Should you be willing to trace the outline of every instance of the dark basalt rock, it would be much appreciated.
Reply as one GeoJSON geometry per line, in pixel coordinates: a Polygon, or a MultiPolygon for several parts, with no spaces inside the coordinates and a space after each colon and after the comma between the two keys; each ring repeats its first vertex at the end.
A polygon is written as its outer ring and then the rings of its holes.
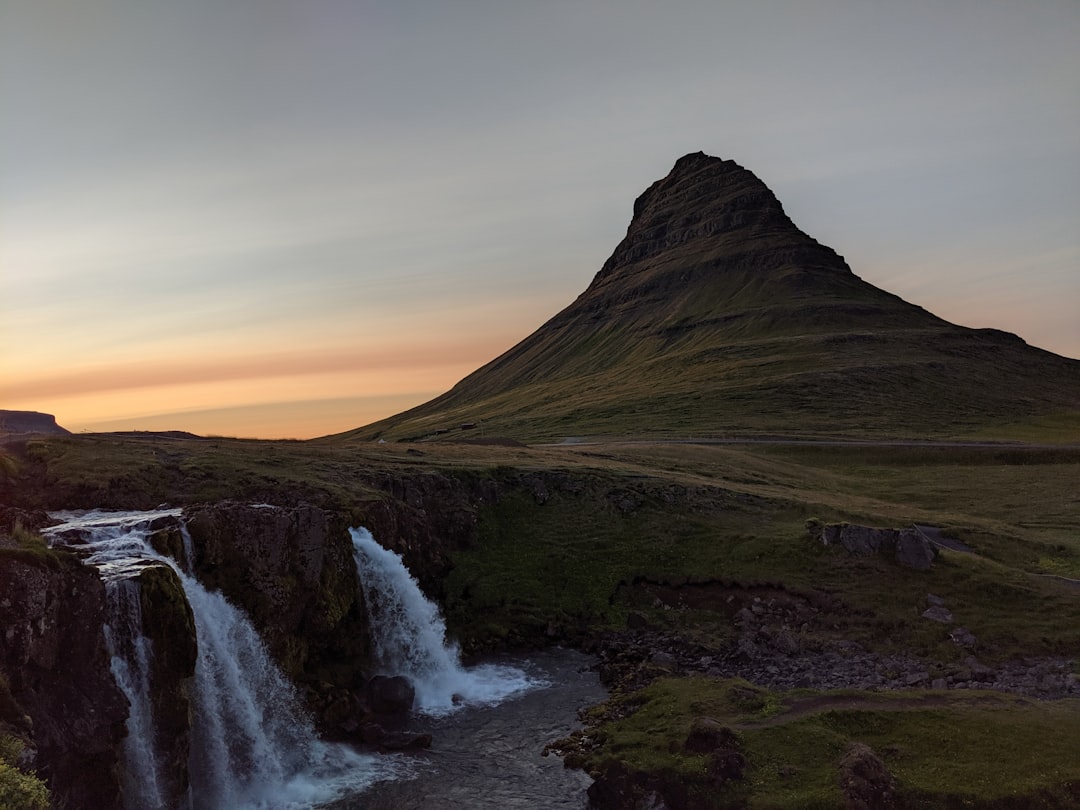
{"type": "Polygon", "coordinates": [[[44,552],[36,555],[0,553],[0,670],[8,681],[10,697],[31,721],[23,736],[33,737],[27,764],[48,782],[55,806],[74,810],[108,810],[121,807],[118,760],[127,712],[126,701],[113,680],[102,630],[106,613],[105,588],[95,571],[62,552],[44,552]]]}
{"type": "Polygon", "coordinates": [[[16,526],[31,531],[37,531],[56,522],[45,512],[40,510],[28,510],[14,507],[0,506],[0,536],[14,531],[16,526]]]}
{"type": "Polygon", "coordinates": [[[384,715],[400,715],[407,714],[411,711],[415,697],[415,691],[408,679],[402,676],[394,676],[376,675],[367,683],[366,695],[369,706],[374,713],[384,715]]]}
{"type": "Polygon", "coordinates": [[[194,675],[198,651],[194,618],[179,578],[173,569],[163,564],[154,564],[142,569],[138,576],[142,614],[143,635],[151,642],[154,652],[150,682],[151,701],[157,734],[158,752],[162,760],[163,794],[171,805],[179,806],[189,787],[188,759],[190,748],[190,707],[188,687],[194,675]]]}
{"type": "Polygon", "coordinates": [[[362,684],[370,663],[370,640],[365,607],[358,581],[352,546],[345,519],[339,514],[309,505],[290,507],[223,502],[184,511],[193,543],[195,574],[206,588],[220,590],[230,601],[245,611],[266,643],[269,651],[286,675],[312,693],[312,705],[328,705],[334,702],[322,699],[336,688],[362,684]]]}

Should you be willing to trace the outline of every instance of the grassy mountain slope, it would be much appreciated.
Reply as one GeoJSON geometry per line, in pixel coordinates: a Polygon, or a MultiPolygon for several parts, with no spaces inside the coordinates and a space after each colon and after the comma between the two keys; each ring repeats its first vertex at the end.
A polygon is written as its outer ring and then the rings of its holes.
{"type": "Polygon", "coordinates": [[[696,153],[680,159],[670,173],[639,196],[627,234],[585,292],[533,334],[432,401],[404,413],[340,436],[355,439],[423,439],[476,422],[488,433],[530,440],[601,434],[665,436],[770,433],[825,435],[953,436],[1046,414],[1080,410],[1080,363],[1039,350],[1004,332],[960,328],[857,278],[838,254],[796,229],[768,188],[753,174],[734,163],[696,153]]]}

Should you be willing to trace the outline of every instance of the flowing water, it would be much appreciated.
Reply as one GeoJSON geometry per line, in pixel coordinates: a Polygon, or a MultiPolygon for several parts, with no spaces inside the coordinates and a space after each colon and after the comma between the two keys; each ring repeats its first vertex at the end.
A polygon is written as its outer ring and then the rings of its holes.
{"type": "Polygon", "coordinates": [[[378,545],[366,529],[351,529],[357,567],[371,619],[372,633],[379,666],[384,674],[407,676],[416,691],[414,708],[425,714],[439,716],[452,713],[467,705],[494,705],[516,695],[549,684],[512,665],[484,664],[468,668],[461,666],[459,649],[446,639],[446,628],[437,606],[425,597],[399,555],[378,545]]]}
{"type": "Polygon", "coordinates": [[[576,719],[578,710],[601,702],[608,696],[591,668],[592,658],[570,650],[552,649],[513,661],[515,665],[552,684],[547,688],[532,690],[498,706],[468,705],[455,713],[438,717],[422,716],[414,719],[410,730],[432,732],[432,748],[417,756],[417,774],[409,780],[385,781],[372,786],[363,795],[329,804],[323,810],[582,810],[588,806],[586,791],[592,780],[583,772],[566,768],[556,755],[542,756],[545,745],[561,738],[580,726],[576,719]]]}
{"type": "Polygon", "coordinates": [[[247,617],[217,592],[207,591],[190,573],[193,550],[185,530],[183,566],[157,552],[148,542],[153,522],[164,517],[180,522],[180,509],[134,513],[57,513],[64,523],[46,530],[54,543],[77,542],[106,584],[108,614],[105,632],[113,675],[131,705],[122,760],[125,803],[128,810],[164,810],[168,803],[150,696],[153,643],[142,634],[138,573],[148,565],[167,564],[176,572],[194,614],[199,651],[190,696],[192,707],[189,795],[182,800],[180,810],[297,810],[316,807],[336,810],[585,807],[586,775],[564,769],[558,757],[541,757],[543,745],[572,731],[577,710],[605,697],[584,656],[557,649],[524,659],[462,666],[457,648],[445,638],[445,626],[436,606],[426,599],[398,556],[380,547],[365,529],[351,529],[357,570],[369,606],[378,660],[385,673],[409,677],[417,693],[413,724],[435,736],[431,750],[416,756],[375,756],[320,740],[293,687],[276,667],[247,617]]]}
{"type": "Polygon", "coordinates": [[[161,764],[149,696],[149,662],[153,656],[152,644],[142,636],[137,574],[149,564],[165,563],[176,571],[194,614],[198,644],[192,703],[190,774],[191,790],[186,805],[197,810],[240,810],[244,808],[308,808],[344,795],[353,795],[381,779],[404,776],[405,759],[360,754],[349,747],[319,740],[292,687],[275,665],[248,619],[219,593],[209,591],[172,561],[150,547],[151,522],[162,517],[179,518],[179,509],[143,513],[114,513],[58,514],[66,522],[47,531],[61,542],[76,534],[88,555],[86,562],[98,568],[106,585],[109,618],[106,633],[114,676],[131,705],[123,761],[126,806],[132,810],[163,808],[161,764]]]}

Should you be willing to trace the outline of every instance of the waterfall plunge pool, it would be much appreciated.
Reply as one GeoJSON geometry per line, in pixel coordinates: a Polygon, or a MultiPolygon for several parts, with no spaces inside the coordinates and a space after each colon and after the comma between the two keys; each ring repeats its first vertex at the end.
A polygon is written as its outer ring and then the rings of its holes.
{"type": "Polygon", "coordinates": [[[216,592],[206,590],[190,573],[193,550],[177,508],[149,512],[63,512],[52,515],[64,523],[45,530],[52,543],[63,544],[77,538],[86,563],[97,567],[106,585],[109,616],[105,630],[114,676],[131,705],[123,760],[126,807],[142,810],[165,807],[162,770],[147,680],[153,645],[141,636],[137,576],[146,565],[167,564],[177,573],[194,614],[199,647],[193,688],[189,792],[180,806],[192,810],[297,810],[316,807],[340,810],[388,808],[584,807],[588,776],[563,769],[561,759],[540,757],[543,746],[573,730],[577,710],[606,697],[584,655],[557,649],[525,658],[462,666],[457,648],[445,638],[445,626],[436,606],[424,597],[398,555],[379,546],[365,529],[351,529],[358,574],[371,610],[375,647],[383,673],[407,676],[416,690],[415,719],[436,736],[431,750],[419,756],[378,756],[319,739],[293,688],[276,667],[247,617],[216,592]],[[161,556],[150,544],[151,525],[162,518],[175,519],[184,535],[184,561],[161,556]]]}

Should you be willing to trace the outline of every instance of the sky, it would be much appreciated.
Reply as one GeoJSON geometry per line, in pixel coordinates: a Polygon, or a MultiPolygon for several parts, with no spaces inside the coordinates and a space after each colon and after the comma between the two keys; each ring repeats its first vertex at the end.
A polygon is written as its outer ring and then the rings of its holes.
{"type": "Polygon", "coordinates": [[[958,324],[1014,331],[1034,346],[1080,359],[1080,4],[1074,0],[908,0],[903,3],[833,0],[547,2],[303,0],[0,0],[0,408],[48,412],[71,431],[184,429],[207,435],[305,439],[361,426],[428,400],[528,335],[582,292],[625,233],[635,198],[686,152],[703,151],[747,166],[774,191],[797,226],[844,256],[856,275],[958,324]]]}

